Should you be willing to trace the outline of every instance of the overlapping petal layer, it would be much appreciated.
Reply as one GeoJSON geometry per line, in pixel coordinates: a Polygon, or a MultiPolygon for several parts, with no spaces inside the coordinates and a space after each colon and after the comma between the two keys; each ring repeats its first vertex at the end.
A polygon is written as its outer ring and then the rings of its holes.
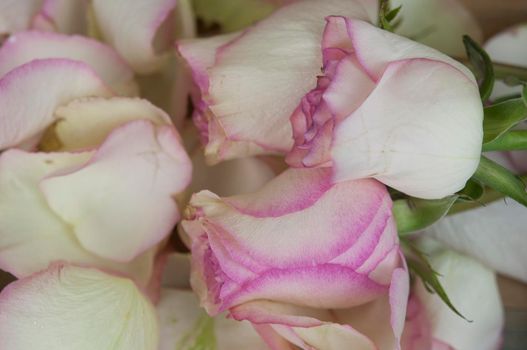
{"type": "Polygon", "coordinates": [[[180,44],[180,51],[187,60],[194,72],[194,78],[201,91],[201,100],[198,104],[199,114],[198,128],[206,134],[206,154],[211,162],[250,155],[266,153],[285,153],[292,146],[291,129],[288,119],[303,95],[316,84],[316,78],[321,66],[320,42],[322,38],[324,17],[334,14],[342,14],[374,22],[377,10],[377,1],[350,1],[338,0],[316,1],[308,0],[285,6],[232,40],[222,46],[218,39],[213,38],[204,46],[199,40],[180,44]],[[210,41],[214,40],[219,47],[213,51],[210,41]]]}

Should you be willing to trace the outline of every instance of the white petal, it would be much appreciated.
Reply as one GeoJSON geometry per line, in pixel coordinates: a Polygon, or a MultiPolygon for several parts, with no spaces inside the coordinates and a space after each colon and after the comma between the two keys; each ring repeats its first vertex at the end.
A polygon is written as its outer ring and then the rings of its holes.
{"type": "Polygon", "coordinates": [[[93,0],[93,7],[96,19],[104,37],[132,66],[139,73],[150,73],[159,69],[163,64],[163,55],[159,54],[154,42],[157,37],[163,41],[161,49],[165,49],[165,45],[170,45],[171,38],[174,34],[171,29],[174,24],[173,12],[177,5],[177,0],[153,0],[146,2],[142,0],[93,0]]]}
{"type": "MultiPolygon", "coordinates": [[[[520,24],[496,35],[489,39],[485,45],[485,48],[491,57],[493,61],[508,64],[515,65],[523,67],[527,67],[527,24],[520,24]]],[[[521,86],[512,87],[508,86],[501,81],[497,81],[494,87],[493,94],[494,97],[500,97],[521,92],[521,86]]]]}
{"type": "Polygon", "coordinates": [[[70,227],[52,212],[39,188],[40,181],[44,178],[64,169],[75,168],[88,160],[90,153],[58,154],[28,153],[16,150],[11,150],[3,153],[0,159],[0,268],[9,272],[19,278],[24,278],[47,267],[53,261],[60,260],[89,265],[120,272],[135,279],[142,285],[146,285],[152,274],[155,249],[151,249],[127,264],[120,264],[97,256],[85,250],[79,243],[70,227]]]}
{"type": "Polygon", "coordinates": [[[525,237],[525,228],[527,224],[526,208],[513,200],[507,199],[488,204],[484,207],[473,209],[469,211],[447,216],[427,230],[426,234],[431,236],[457,251],[470,255],[499,272],[518,279],[527,283],[527,241],[525,237]]]}
{"type": "Polygon", "coordinates": [[[111,132],[118,127],[135,120],[148,120],[158,126],[171,124],[170,118],[165,112],[151,104],[149,101],[143,99],[118,97],[110,98],[99,98],[95,97],[75,100],[66,105],[60,107],[55,111],[55,115],[58,121],[55,127],[55,133],[60,143],[60,151],[71,151],[89,148],[95,148],[100,145],[111,132]]]}
{"type": "Polygon", "coordinates": [[[40,11],[33,20],[33,28],[41,30],[47,30],[51,29],[55,31],[67,34],[86,34],[88,24],[87,21],[88,1],[84,0],[44,0],[40,9],[40,11]]]}
{"type": "Polygon", "coordinates": [[[110,275],[97,270],[59,264],[55,264],[46,271],[11,284],[0,294],[0,337],[3,348],[13,350],[72,350],[136,350],[157,349],[159,339],[158,328],[155,310],[130,279],[110,275]]]}
{"type": "Polygon", "coordinates": [[[38,11],[43,0],[4,0],[0,2],[0,34],[9,34],[26,29],[30,26],[32,18],[38,11]]]}
{"type": "Polygon", "coordinates": [[[455,307],[468,319],[472,322],[463,319],[454,313],[438,296],[427,291],[420,281],[416,286],[415,292],[420,300],[424,305],[425,311],[431,323],[431,333],[433,338],[450,345],[455,349],[470,350],[493,350],[498,348],[501,342],[504,319],[503,309],[495,275],[493,271],[483,266],[476,261],[452,251],[444,250],[432,254],[430,261],[433,267],[440,275],[440,280],[447,294],[455,307]]]}
{"type": "Polygon", "coordinates": [[[68,173],[47,178],[41,183],[41,187],[50,206],[59,217],[72,226],[78,239],[86,249],[102,257],[122,262],[127,262],[157,244],[168,235],[180,217],[178,208],[173,196],[182,191],[190,181],[191,164],[179,141],[179,137],[172,127],[166,126],[155,128],[150,121],[140,120],[126,124],[114,131],[87,164],[68,173]]]}

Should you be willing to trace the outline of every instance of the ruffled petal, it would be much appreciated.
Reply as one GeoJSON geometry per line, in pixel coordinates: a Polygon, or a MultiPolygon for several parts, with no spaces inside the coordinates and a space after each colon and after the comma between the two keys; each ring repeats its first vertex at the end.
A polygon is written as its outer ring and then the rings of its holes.
{"type": "Polygon", "coordinates": [[[87,96],[111,96],[112,94],[109,89],[89,66],[83,63],[66,59],[46,59],[42,60],[35,60],[14,69],[2,77],[0,81],[0,149],[15,146],[41,134],[49,126],[55,121],[54,113],[55,108],[76,98],[87,96]]]}
{"type": "Polygon", "coordinates": [[[179,141],[179,137],[173,128],[168,126],[156,128],[149,121],[134,121],[116,129],[88,162],[80,168],[64,174],[49,177],[42,181],[41,188],[49,205],[60,218],[73,227],[76,236],[86,249],[100,256],[122,262],[127,262],[159,242],[168,235],[179,218],[178,207],[173,197],[184,189],[190,181],[191,166],[190,161],[179,141]]]}
{"type": "MultiPolygon", "coordinates": [[[[304,94],[316,85],[316,77],[320,70],[321,62],[320,44],[324,27],[323,17],[334,14],[342,14],[373,21],[371,8],[377,6],[375,1],[358,1],[328,0],[326,1],[303,1],[283,7],[230,42],[217,50],[213,66],[208,66],[207,83],[199,82],[203,102],[201,119],[207,128],[208,138],[206,148],[206,154],[211,162],[257,154],[282,153],[288,152],[292,145],[292,134],[289,118],[304,94]],[[204,91],[203,86],[209,87],[204,91]]],[[[209,55],[197,62],[211,62],[209,55]]],[[[201,50],[208,54],[210,50],[201,50]]],[[[202,130],[204,125],[197,125],[202,130]]]]}
{"type": "Polygon", "coordinates": [[[133,72],[126,62],[110,47],[95,40],[79,36],[70,36],[48,32],[28,31],[10,36],[0,49],[0,77],[12,69],[36,59],[57,58],[64,58],[78,61],[88,64],[114,91],[127,95],[137,94],[137,87],[133,79],[133,72]]]}
{"type": "Polygon", "coordinates": [[[131,280],[107,274],[95,269],[83,268],[55,263],[48,270],[13,283],[3,290],[0,296],[0,336],[3,348],[17,350],[33,349],[80,350],[107,349],[125,350],[138,349],[157,349],[159,338],[159,330],[155,310],[131,280]]]}

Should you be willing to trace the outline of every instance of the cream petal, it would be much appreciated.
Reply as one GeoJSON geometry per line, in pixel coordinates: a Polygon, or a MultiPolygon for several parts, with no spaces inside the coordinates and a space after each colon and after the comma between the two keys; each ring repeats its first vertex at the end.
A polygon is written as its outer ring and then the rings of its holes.
{"type": "Polygon", "coordinates": [[[48,270],[15,282],[3,290],[0,296],[0,335],[3,348],[16,350],[63,349],[94,350],[92,349],[110,350],[157,349],[159,338],[158,324],[154,308],[130,279],[110,275],[94,269],[54,263],[48,270]]]}

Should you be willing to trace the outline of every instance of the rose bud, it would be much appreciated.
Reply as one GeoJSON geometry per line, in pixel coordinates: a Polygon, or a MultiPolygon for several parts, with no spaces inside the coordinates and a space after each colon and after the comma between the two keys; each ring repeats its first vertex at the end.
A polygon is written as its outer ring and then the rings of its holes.
{"type": "Polygon", "coordinates": [[[332,184],[330,169],[289,169],[268,183],[256,193],[221,198],[208,191],[203,191],[193,196],[182,224],[191,241],[192,259],[192,284],[206,310],[213,315],[228,309],[234,318],[273,328],[259,331],[267,334],[269,343],[278,333],[294,333],[306,343],[322,341],[324,331],[343,333],[343,344],[353,345],[353,337],[370,344],[377,342],[373,333],[348,315],[367,315],[374,308],[383,309],[383,331],[389,344],[396,344],[401,331],[408,294],[408,276],[401,259],[397,234],[391,211],[392,202],[386,188],[376,180],[368,179],[332,184]],[[333,311],[342,316],[342,323],[331,317],[333,311]]]}
{"type": "Polygon", "coordinates": [[[316,77],[319,73],[322,60],[320,45],[324,28],[324,18],[329,15],[341,14],[374,22],[377,17],[377,1],[324,0],[320,1],[307,0],[296,2],[278,9],[274,13],[241,34],[233,34],[203,39],[183,41],[178,44],[178,50],[189,65],[199,92],[194,95],[196,110],[194,120],[202,134],[208,161],[214,163],[222,160],[260,154],[284,154],[289,151],[293,143],[289,117],[305,94],[316,85],[316,77]]]}
{"type": "Polygon", "coordinates": [[[340,181],[370,177],[409,195],[427,199],[440,198],[460,190],[475,171],[479,163],[483,133],[482,128],[483,110],[475,78],[466,67],[435,50],[358,20],[341,17],[329,17],[323,39],[324,75],[320,77],[316,88],[306,95],[291,118],[294,133],[295,145],[288,157],[289,164],[299,167],[333,166],[336,181],[340,181]]]}

